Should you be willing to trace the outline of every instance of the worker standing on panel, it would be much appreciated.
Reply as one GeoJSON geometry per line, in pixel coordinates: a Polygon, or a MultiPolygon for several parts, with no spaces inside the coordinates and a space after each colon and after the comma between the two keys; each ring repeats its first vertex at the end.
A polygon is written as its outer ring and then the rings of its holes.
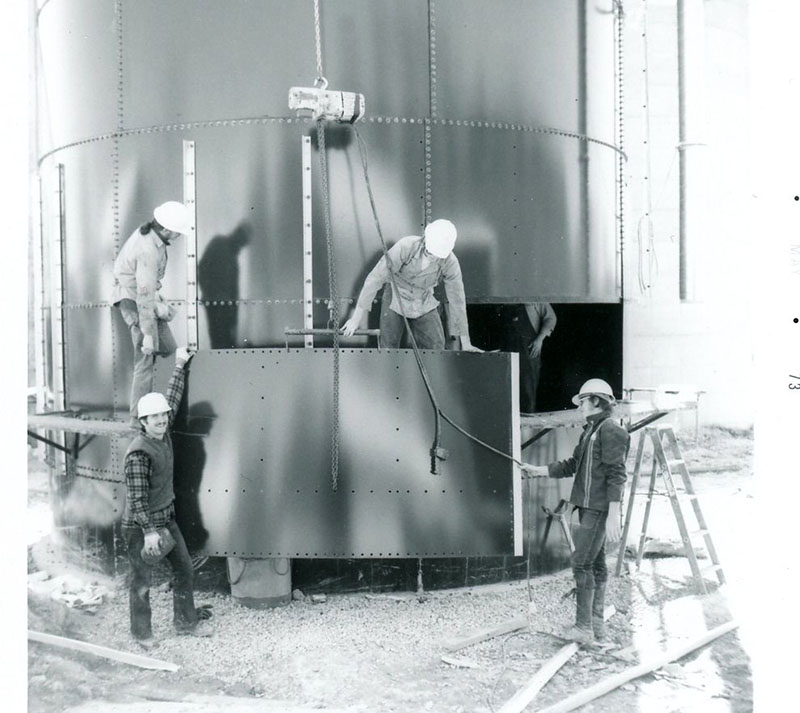
{"type": "Polygon", "coordinates": [[[360,326],[365,313],[369,312],[376,294],[384,285],[388,285],[384,293],[380,321],[380,346],[388,348],[400,348],[405,329],[402,313],[407,317],[414,338],[421,349],[445,349],[445,335],[433,288],[442,280],[450,309],[450,333],[455,337],[460,337],[461,349],[465,351],[482,351],[471,344],[467,319],[465,294],[459,262],[453,251],[457,236],[456,228],[450,220],[438,219],[425,227],[424,236],[406,236],[397,241],[378,262],[366,278],[355,308],[341,330],[345,336],[351,336],[360,326]],[[392,294],[390,271],[394,276],[398,294],[392,294]]]}
{"type": "Polygon", "coordinates": [[[520,411],[524,413],[536,413],[537,392],[541,368],[541,358],[544,339],[551,335],[557,323],[556,315],[551,305],[545,302],[511,305],[506,326],[506,350],[519,354],[519,373],[520,411]]]}
{"type": "Polygon", "coordinates": [[[141,432],[128,447],[124,461],[126,489],[126,502],[121,525],[131,568],[129,589],[131,634],[144,648],[152,645],[150,590],[153,564],[165,556],[169,560],[173,573],[173,622],[178,633],[196,636],[208,636],[212,634],[206,622],[199,619],[193,596],[193,565],[184,539],[175,519],[173,472],[173,448],[170,433],[185,385],[185,366],[194,354],[182,347],[176,350],[175,366],[168,385],[166,397],[158,392],[147,393],[140,398],[137,405],[141,432]]]}
{"type": "Polygon", "coordinates": [[[153,390],[155,355],[167,356],[175,352],[176,344],[168,323],[175,314],[174,308],[166,302],[159,292],[167,263],[167,246],[190,230],[190,213],[182,203],[169,201],[160,205],[154,210],[153,218],[136,229],[123,246],[115,261],[113,271],[115,278],[111,303],[118,307],[130,331],[134,352],[134,365],[130,396],[131,426],[137,426],[136,405],[140,397],[153,390]]]}
{"type": "Polygon", "coordinates": [[[620,519],[621,503],[626,477],[625,465],[630,442],[629,432],[610,418],[615,398],[608,383],[600,379],[591,379],[585,382],[573,400],[586,420],[583,432],[571,458],[544,466],[522,465],[523,477],[575,477],[569,501],[579,512],[579,527],[574,538],[575,549],[570,559],[576,583],[577,600],[575,624],[565,633],[565,638],[584,644],[604,640],[604,613],[606,585],[608,576],[605,558],[605,542],[614,543],[621,537],[620,519]]]}

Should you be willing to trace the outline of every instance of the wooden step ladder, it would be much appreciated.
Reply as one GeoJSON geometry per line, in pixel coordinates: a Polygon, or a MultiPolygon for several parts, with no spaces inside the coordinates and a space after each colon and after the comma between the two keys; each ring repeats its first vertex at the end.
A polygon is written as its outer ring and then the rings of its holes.
{"type": "Polygon", "coordinates": [[[636,567],[640,568],[653,497],[657,494],[655,489],[657,476],[661,474],[677,522],[686,556],[689,562],[694,580],[702,594],[707,592],[705,575],[714,571],[721,585],[725,583],[725,578],[708,528],[672,425],[646,426],[639,439],[629,498],[616,567],[616,576],[621,574],[625,549],[630,527],[638,481],[643,464],[645,442],[650,439],[653,446],[652,467],[641,533],[637,550],[636,567]],[[686,494],[685,498],[691,503],[699,530],[689,532],[673,478],[676,472],[680,477],[686,494]],[[700,568],[692,538],[702,534],[712,566],[700,568]]]}

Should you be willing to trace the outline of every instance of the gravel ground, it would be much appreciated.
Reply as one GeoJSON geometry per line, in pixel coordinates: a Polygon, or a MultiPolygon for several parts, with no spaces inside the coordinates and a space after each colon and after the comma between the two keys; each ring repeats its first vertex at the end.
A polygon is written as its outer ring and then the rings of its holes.
{"type": "MultiPolygon", "coordinates": [[[[229,596],[199,592],[197,602],[212,604],[215,635],[207,639],[175,636],[171,624],[171,595],[163,584],[152,591],[153,629],[159,644],[149,655],[181,665],[180,676],[214,683],[211,688],[233,694],[261,696],[315,706],[354,707],[359,710],[485,711],[509,698],[564,642],[544,632],[569,626],[575,613],[573,599],[561,599],[573,587],[570,571],[532,580],[530,606],[525,582],[428,593],[424,596],[347,594],[329,596],[323,604],[313,604],[307,599],[273,610],[253,610],[238,605],[229,596]],[[461,665],[443,663],[444,642],[466,633],[521,616],[529,618],[529,629],[495,638],[448,654],[461,665]]],[[[72,611],[67,621],[50,618],[51,606],[37,623],[104,646],[142,653],[128,634],[127,599],[123,591],[92,616],[72,611]]],[[[626,580],[614,580],[608,599],[620,611],[609,623],[611,637],[620,648],[630,640],[625,614],[629,605],[629,588],[626,580]]],[[[582,670],[588,675],[608,665],[597,653],[579,653],[561,675],[576,683],[582,670]]],[[[138,677],[168,680],[177,674],[143,673],[138,677]]],[[[560,689],[555,679],[549,695],[558,697],[560,689]]],[[[138,676],[131,673],[131,686],[138,676]]]]}
{"type": "MultiPolygon", "coordinates": [[[[574,585],[570,571],[532,578],[529,597],[526,581],[426,593],[421,599],[415,594],[329,594],[324,603],[314,604],[308,598],[274,610],[251,610],[239,605],[219,588],[219,561],[212,560],[199,571],[197,602],[212,604],[215,634],[210,640],[175,636],[171,624],[171,600],[165,567],[151,593],[158,646],[149,655],[181,665],[177,673],[156,672],[32,643],[28,648],[29,713],[54,713],[91,701],[107,703],[108,713],[127,710],[113,707],[127,703],[136,711],[151,710],[155,700],[185,701],[192,696],[224,694],[219,710],[245,712],[233,706],[247,696],[264,702],[265,710],[297,710],[292,705],[353,711],[441,711],[467,713],[498,710],[565,643],[552,635],[572,622],[575,600],[562,598],[574,585]],[[527,617],[530,627],[449,653],[443,646],[448,639],[518,617],[527,617]],[[444,653],[453,663],[441,661],[444,653]]],[[[546,686],[533,707],[542,708],[637,662],[638,656],[632,645],[643,637],[663,645],[676,621],[685,621],[692,632],[730,618],[724,596],[695,597],[683,558],[652,560],[636,577],[611,578],[608,602],[618,610],[608,624],[614,648],[607,653],[588,649],[577,652],[546,686]]],[[[749,659],[735,635],[728,635],[702,652],[679,662],[672,678],[653,674],[615,691],[580,710],[602,713],[636,710],[744,712],[753,709],[749,659]],[[689,677],[680,679],[682,666],[689,677]]],[[[116,596],[90,614],[29,594],[29,628],[143,654],[128,634],[127,593],[118,581],[116,596]]],[[[723,513],[733,484],[746,483],[749,473],[740,472],[733,481],[727,471],[746,470],[752,435],[711,431],[681,442],[687,453],[709,475],[697,479],[716,493],[723,513]]]]}

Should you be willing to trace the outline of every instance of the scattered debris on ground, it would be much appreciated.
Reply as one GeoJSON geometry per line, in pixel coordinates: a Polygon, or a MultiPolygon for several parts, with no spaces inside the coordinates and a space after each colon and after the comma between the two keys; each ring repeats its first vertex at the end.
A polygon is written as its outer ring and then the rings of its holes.
{"type": "MultiPolygon", "coordinates": [[[[202,587],[214,565],[214,557],[198,570],[197,605],[210,604],[215,635],[206,639],[178,637],[172,627],[168,568],[159,569],[151,594],[157,647],[144,653],[128,634],[128,602],[124,582],[50,565],[32,568],[28,579],[29,629],[172,662],[181,667],[175,672],[147,670],[82,652],[57,649],[33,640],[28,646],[30,713],[118,713],[138,711],[181,713],[272,711],[380,711],[472,713],[498,710],[515,696],[566,644],[557,634],[571,622],[574,612],[572,573],[564,571],[524,581],[440,591],[363,593],[307,595],[296,589],[288,606],[267,610],[245,609],[218,587],[202,587]],[[447,642],[495,627],[500,633],[449,652],[447,642]],[[509,621],[524,624],[504,631],[509,621]]],[[[538,692],[531,709],[546,708],[666,650],[732,619],[724,593],[712,585],[710,595],[697,595],[685,557],[648,558],[638,574],[626,560],[625,577],[610,579],[607,601],[616,611],[607,624],[610,647],[583,647],[567,659],[538,692]]],[[[753,710],[750,662],[734,631],[695,652],[624,684],[581,709],[601,713],[641,709],[640,698],[647,698],[659,710],[705,711],[709,700],[724,701],[731,713],[753,710]]],[[[703,462],[713,469],[715,451],[720,460],[752,452],[752,436],[704,430],[696,443],[703,462]]],[[[717,470],[707,471],[723,490],[748,488],[749,464],[742,462],[732,481],[717,470]]],[[[680,443],[690,457],[696,453],[691,441],[680,443]]],[[[698,489],[714,491],[700,476],[698,489]]]]}

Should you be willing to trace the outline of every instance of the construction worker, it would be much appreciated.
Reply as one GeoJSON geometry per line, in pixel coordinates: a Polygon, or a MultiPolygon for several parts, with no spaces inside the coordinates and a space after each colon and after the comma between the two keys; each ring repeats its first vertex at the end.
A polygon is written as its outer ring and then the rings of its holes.
{"type": "Polygon", "coordinates": [[[541,357],[544,340],[552,334],[557,322],[555,313],[551,305],[545,302],[510,305],[510,311],[507,316],[505,342],[507,351],[519,353],[519,377],[520,411],[524,413],[535,413],[537,391],[541,367],[541,357]]]}
{"type": "Polygon", "coordinates": [[[175,309],[164,300],[159,291],[167,263],[167,247],[182,234],[188,234],[190,227],[190,213],[182,203],[169,201],[155,208],[152,219],[136,229],[123,246],[115,261],[113,270],[114,280],[112,304],[118,307],[130,331],[134,352],[134,364],[130,396],[131,426],[137,426],[135,407],[140,397],[153,390],[155,355],[168,356],[175,351],[176,344],[168,323],[175,314],[175,309]]]}
{"type": "Polygon", "coordinates": [[[610,385],[602,379],[593,378],[585,382],[573,400],[587,422],[571,458],[544,466],[522,465],[523,477],[575,477],[569,501],[579,513],[579,527],[574,538],[575,550],[570,559],[576,583],[577,602],[575,623],[563,636],[582,645],[605,639],[603,615],[608,574],[605,559],[605,542],[613,543],[620,539],[620,505],[626,479],[625,465],[630,442],[629,433],[610,417],[615,399],[610,385]]]}
{"type": "Polygon", "coordinates": [[[175,366],[168,385],[166,397],[158,392],[147,393],[140,398],[137,405],[141,432],[134,438],[125,455],[124,468],[127,496],[121,525],[131,569],[129,592],[131,634],[145,649],[153,646],[151,622],[150,590],[153,563],[164,556],[169,560],[173,573],[173,622],[178,633],[196,636],[208,636],[212,633],[207,622],[199,619],[193,596],[193,565],[183,537],[175,519],[173,476],[173,449],[170,432],[184,390],[186,365],[193,355],[185,347],[176,349],[175,366]]]}
{"type": "Polygon", "coordinates": [[[400,348],[405,329],[403,315],[405,314],[418,347],[422,349],[445,349],[445,335],[438,309],[439,303],[434,296],[434,287],[442,280],[449,305],[450,321],[449,330],[452,335],[460,338],[461,349],[465,351],[482,351],[471,344],[468,327],[465,295],[459,262],[453,251],[457,236],[456,228],[450,220],[438,219],[425,227],[424,236],[407,236],[400,239],[388,251],[388,255],[381,258],[366,278],[356,305],[342,329],[344,336],[351,336],[360,325],[365,314],[371,310],[372,303],[379,289],[388,283],[384,293],[380,321],[380,346],[388,348],[400,348]],[[392,294],[390,270],[393,274],[398,294],[392,294]]]}

